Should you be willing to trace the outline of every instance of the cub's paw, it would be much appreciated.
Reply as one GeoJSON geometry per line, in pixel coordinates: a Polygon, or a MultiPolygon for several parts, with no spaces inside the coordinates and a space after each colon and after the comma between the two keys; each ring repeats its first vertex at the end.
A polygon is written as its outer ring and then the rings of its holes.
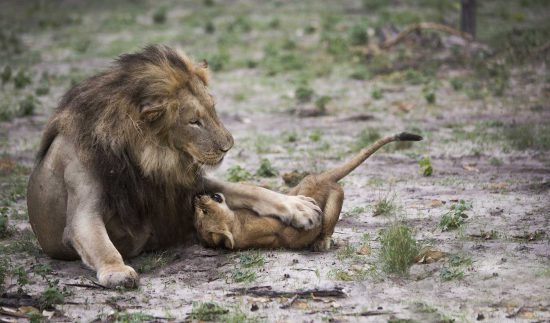
{"type": "Polygon", "coordinates": [[[139,284],[139,277],[135,270],[131,267],[126,265],[114,265],[112,266],[108,266],[98,271],[97,276],[99,283],[103,286],[110,288],[122,287],[129,288],[136,288],[139,284]]]}
{"type": "Polygon", "coordinates": [[[312,246],[313,251],[320,252],[322,252],[330,250],[333,244],[332,239],[331,237],[324,237],[326,238],[322,238],[315,241],[312,246]]]}
{"type": "Polygon", "coordinates": [[[290,224],[296,228],[308,230],[320,225],[321,221],[322,211],[316,203],[314,199],[304,196],[299,195],[297,196],[289,196],[287,202],[287,206],[291,215],[290,224]]]}

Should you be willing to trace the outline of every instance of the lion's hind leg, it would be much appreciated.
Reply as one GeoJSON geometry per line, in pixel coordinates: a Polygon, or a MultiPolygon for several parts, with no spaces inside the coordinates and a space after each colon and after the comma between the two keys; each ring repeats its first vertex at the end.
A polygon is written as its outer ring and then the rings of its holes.
{"type": "Polygon", "coordinates": [[[330,249],[332,244],[332,236],[342,208],[344,197],[344,192],[341,186],[335,183],[333,183],[330,190],[324,210],[322,228],[320,235],[313,245],[313,251],[326,251],[330,249]]]}

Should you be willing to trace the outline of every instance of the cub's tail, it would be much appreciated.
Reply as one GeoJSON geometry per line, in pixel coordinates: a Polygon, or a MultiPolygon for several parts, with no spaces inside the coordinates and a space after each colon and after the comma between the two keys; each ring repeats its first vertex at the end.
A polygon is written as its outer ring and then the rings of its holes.
{"type": "Polygon", "coordinates": [[[421,136],[405,132],[403,132],[398,134],[390,136],[385,137],[378,140],[369,146],[363,149],[354,157],[350,160],[339,166],[325,172],[320,175],[333,181],[338,181],[346,176],[365,161],[367,159],[375,152],[382,147],[387,144],[394,141],[420,141],[424,139],[421,136]]]}

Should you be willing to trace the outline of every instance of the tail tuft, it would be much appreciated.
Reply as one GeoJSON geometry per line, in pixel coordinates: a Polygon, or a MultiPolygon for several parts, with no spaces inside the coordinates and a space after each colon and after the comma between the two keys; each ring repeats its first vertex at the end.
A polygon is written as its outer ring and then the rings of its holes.
{"type": "Polygon", "coordinates": [[[399,141],[419,141],[423,140],[423,137],[419,135],[409,133],[405,132],[403,132],[399,134],[398,133],[397,137],[399,141]]]}

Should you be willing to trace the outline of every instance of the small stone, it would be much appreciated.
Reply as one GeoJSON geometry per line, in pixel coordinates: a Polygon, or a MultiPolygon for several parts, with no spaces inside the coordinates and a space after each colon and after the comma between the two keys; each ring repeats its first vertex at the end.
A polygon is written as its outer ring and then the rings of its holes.
{"type": "Polygon", "coordinates": [[[250,311],[251,311],[253,312],[258,310],[259,308],[257,304],[255,303],[254,302],[251,306],[250,311]]]}
{"type": "Polygon", "coordinates": [[[485,319],[485,317],[483,313],[478,313],[476,319],[476,320],[480,321],[485,319]]]}

